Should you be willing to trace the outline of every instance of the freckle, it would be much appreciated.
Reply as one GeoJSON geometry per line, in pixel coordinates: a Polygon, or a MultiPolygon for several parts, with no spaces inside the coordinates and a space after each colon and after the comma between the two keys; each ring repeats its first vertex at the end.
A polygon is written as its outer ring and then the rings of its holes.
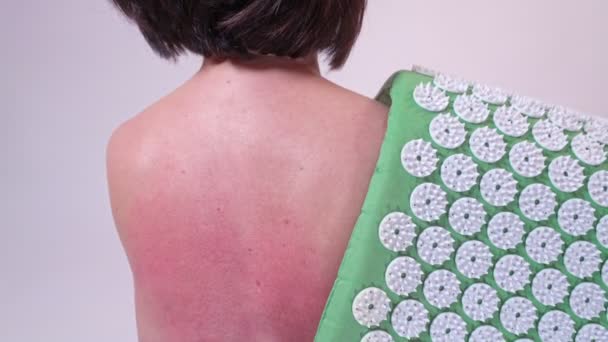
{"type": "Polygon", "coordinates": [[[260,287],[261,286],[261,282],[258,280],[256,280],[256,286],[260,287]]]}
{"type": "Polygon", "coordinates": [[[286,243],[282,243],[281,245],[282,247],[286,247],[286,243]]]}
{"type": "Polygon", "coordinates": [[[285,223],[286,225],[290,223],[289,219],[284,219],[283,223],[284,221],[284,225],[285,223]]]}
{"type": "Polygon", "coordinates": [[[299,169],[300,171],[304,170],[304,167],[300,166],[299,169]]]}
{"type": "Polygon", "coordinates": [[[248,252],[252,252],[252,248],[247,248],[248,252]]]}
{"type": "Polygon", "coordinates": [[[216,210],[217,212],[221,212],[221,208],[219,207],[217,207],[216,210]]]}
{"type": "Polygon", "coordinates": [[[186,174],[186,171],[182,169],[181,172],[181,174],[186,174]]]}

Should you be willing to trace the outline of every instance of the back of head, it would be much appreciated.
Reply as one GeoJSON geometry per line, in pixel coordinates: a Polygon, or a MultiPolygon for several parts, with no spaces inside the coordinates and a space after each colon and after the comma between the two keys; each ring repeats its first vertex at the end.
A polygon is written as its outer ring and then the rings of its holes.
{"type": "Polygon", "coordinates": [[[157,53],[166,58],[174,58],[187,51],[207,57],[222,58],[251,58],[258,55],[272,55],[296,58],[324,52],[328,57],[332,68],[338,68],[344,64],[359,33],[367,0],[167,0],[112,0],[131,19],[137,24],[147,41],[157,53]]]}

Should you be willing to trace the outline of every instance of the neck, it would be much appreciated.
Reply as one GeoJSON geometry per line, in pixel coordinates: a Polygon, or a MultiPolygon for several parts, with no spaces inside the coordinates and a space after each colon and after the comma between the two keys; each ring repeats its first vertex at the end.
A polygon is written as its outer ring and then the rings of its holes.
{"type": "Polygon", "coordinates": [[[208,74],[218,72],[232,72],[258,74],[299,74],[302,76],[308,76],[321,77],[317,54],[312,54],[305,57],[298,58],[294,58],[271,56],[259,56],[249,59],[229,59],[207,58],[206,57],[199,71],[199,74],[208,74]]]}

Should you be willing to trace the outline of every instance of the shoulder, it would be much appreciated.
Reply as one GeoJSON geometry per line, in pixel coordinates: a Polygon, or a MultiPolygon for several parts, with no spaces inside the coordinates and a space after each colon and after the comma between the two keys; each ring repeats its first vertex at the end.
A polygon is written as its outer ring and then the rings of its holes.
{"type": "Polygon", "coordinates": [[[350,118],[349,120],[359,120],[370,128],[376,127],[379,131],[383,131],[385,127],[388,109],[390,105],[376,99],[365,96],[333,83],[330,88],[332,89],[329,93],[331,97],[328,101],[335,111],[340,113],[350,118]]]}
{"type": "Polygon", "coordinates": [[[143,160],[141,151],[143,136],[140,119],[137,116],[119,125],[113,132],[106,146],[106,172],[111,205],[115,221],[118,225],[123,221],[124,213],[123,208],[130,202],[129,198],[134,186],[133,181],[139,178],[137,175],[144,167],[145,161],[143,160]]]}
{"type": "Polygon", "coordinates": [[[114,129],[106,146],[106,161],[108,177],[127,178],[135,174],[144,172],[156,163],[159,153],[167,144],[167,140],[171,138],[170,125],[181,115],[183,103],[178,93],[174,91],[150,105],[142,111],[124,122],[114,129]],[[168,113],[175,113],[172,117],[168,113]]]}
{"type": "Polygon", "coordinates": [[[158,164],[159,160],[159,153],[164,139],[162,134],[158,134],[158,108],[154,105],[124,122],[114,129],[106,145],[106,172],[112,211],[119,226],[124,216],[124,212],[128,211],[141,189],[146,187],[147,177],[158,164]]]}

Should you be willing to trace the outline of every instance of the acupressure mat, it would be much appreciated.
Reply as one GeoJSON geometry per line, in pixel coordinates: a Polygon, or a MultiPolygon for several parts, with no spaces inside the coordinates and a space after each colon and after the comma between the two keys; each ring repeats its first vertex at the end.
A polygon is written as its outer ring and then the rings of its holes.
{"type": "Polygon", "coordinates": [[[374,175],[319,325],[315,342],[464,341],[608,341],[607,301],[608,279],[608,166],[607,161],[608,123],[584,116],[559,106],[550,106],[526,97],[509,94],[500,89],[467,82],[450,76],[402,71],[392,76],[378,96],[379,100],[390,105],[387,129],[374,175]]]}

